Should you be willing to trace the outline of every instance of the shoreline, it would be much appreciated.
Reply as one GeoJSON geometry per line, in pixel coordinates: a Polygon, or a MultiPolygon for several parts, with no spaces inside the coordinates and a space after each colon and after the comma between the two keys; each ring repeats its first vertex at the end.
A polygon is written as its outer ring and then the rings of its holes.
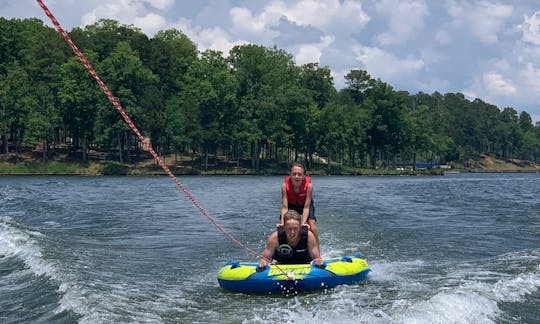
{"type": "MultiPolygon", "coordinates": [[[[310,170],[308,173],[312,176],[361,176],[368,177],[391,176],[449,176],[458,174],[469,173],[487,174],[490,173],[525,173],[529,174],[536,173],[540,173],[540,169],[482,169],[476,168],[474,169],[458,169],[450,171],[441,169],[411,170],[402,171],[390,169],[363,169],[356,172],[336,172],[328,173],[324,170],[310,170]]],[[[0,177],[19,176],[70,176],[93,177],[124,176],[130,177],[145,176],[169,176],[166,172],[137,168],[129,170],[132,172],[105,173],[101,172],[85,172],[81,170],[74,172],[11,172],[3,167],[0,162],[0,177]]],[[[285,176],[287,172],[275,172],[267,170],[261,170],[257,171],[249,170],[234,170],[212,169],[204,171],[202,170],[194,169],[187,172],[176,172],[172,170],[173,175],[185,177],[188,176],[285,176]]]]}
{"type": "MultiPolygon", "coordinates": [[[[43,162],[35,156],[10,154],[6,155],[0,155],[0,176],[48,176],[52,175],[63,176],[169,176],[152,158],[142,158],[137,161],[129,163],[121,163],[109,160],[92,160],[85,162],[70,158],[66,155],[59,155],[50,160],[43,162]]],[[[470,161],[467,166],[452,163],[452,169],[432,168],[419,168],[414,170],[410,167],[369,169],[336,164],[329,165],[319,162],[314,162],[307,172],[311,175],[331,176],[439,176],[463,173],[540,173],[540,165],[533,162],[514,159],[500,160],[491,156],[481,155],[478,160],[470,161]]],[[[161,157],[167,166],[174,175],[183,176],[195,175],[200,176],[228,176],[257,175],[261,176],[286,175],[288,167],[288,162],[261,161],[259,171],[251,168],[251,160],[229,161],[217,158],[217,163],[204,165],[200,159],[189,159],[185,157],[178,159],[173,156],[161,157]]]]}

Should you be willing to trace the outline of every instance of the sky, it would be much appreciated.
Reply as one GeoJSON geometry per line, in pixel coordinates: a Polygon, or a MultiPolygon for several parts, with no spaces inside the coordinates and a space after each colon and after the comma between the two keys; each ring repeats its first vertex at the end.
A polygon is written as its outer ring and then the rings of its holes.
{"type": "MultiPolygon", "coordinates": [[[[317,62],[321,66],[328,66],[332,72],[337,89],[345,87],[344,75],[355,69],[365,70],[373,77],[389,84],[396,90],[412,93],[463,93],[470,101],[478,98],[499,108],[512,107],[519,112],[528,111],[534,123],[540,121],[540,0],[311,0],[73,0],[43,0],[66,30],[91,24],[102,18],[116,19],[119,23],[136,26],[151,38],[159,31],[174,28],[180,30],[196,43],[199,50],[220,50],[226,57],[233,46],[249,43],[282,49],[293,55],[298,65],[317,62]]],[[[6,18],[38,18],[48,25],[53,26],[35,0],[0,0],[0,16],[6,18]]]]}

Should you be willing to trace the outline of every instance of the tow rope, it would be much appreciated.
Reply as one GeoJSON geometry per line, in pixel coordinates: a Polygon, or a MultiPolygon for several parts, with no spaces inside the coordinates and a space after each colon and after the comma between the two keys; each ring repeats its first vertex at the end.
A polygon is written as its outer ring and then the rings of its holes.
{"type": "Polygon", "coordinates": [[[144,138],[139,130],[134,123],[121,106],[119,102],[101,79],[91,64],[84,55],[73,42],[67,32],[63,29],[58,21],[47,7],[42,0],[36,0],[54,25],[59,33],[60,33],[88,71],[96,81],[100,87],[107,96],[109,100],[124,119],[125,121],[143,144],[146,150],[152,155],[154,159],[169,176],[171,177],[178,187],[187,197],[212,224],[229,239],[247,251],[256,256],[261,257],[261,254],[253,250],[238,240],[225,230],[194,198],[177,178],[170,170],[163,160],[158,155],[154,150],[150,143],[144,138]]]}

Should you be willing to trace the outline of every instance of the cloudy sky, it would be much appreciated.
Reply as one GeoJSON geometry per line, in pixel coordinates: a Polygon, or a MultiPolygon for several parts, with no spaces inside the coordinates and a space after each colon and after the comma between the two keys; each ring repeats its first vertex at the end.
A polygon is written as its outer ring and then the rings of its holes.
{"type": "MultiPolygon", "coordinates": [[[[77,26],[83,27],[102,18],[111,18],[140,28],[150,37],[160,30],[175,28],[180,30],[198,45],[199,50],[212,49],[226,53],[235,45],[249,43],[267,46],[276,46],[294,55],[297,65],[316,61],[332,70],[336,87],[344,87],[344,75],[352,69],[365,69],[372,76],[390,84],[397,90],[405,90],[411,93],[461,92],[470,99],[479,98],[500,108],[513,107],[519,112],[526,111],[532,116],[533,122],[540,121],[540,0],[311,0],[110,0],[43,0],[66,30],[70,30],[77,26]]],[[[35,0],[0,0],[0,15],[5,18],[19,18],[36,17],[51,25],[35,0]]]]}

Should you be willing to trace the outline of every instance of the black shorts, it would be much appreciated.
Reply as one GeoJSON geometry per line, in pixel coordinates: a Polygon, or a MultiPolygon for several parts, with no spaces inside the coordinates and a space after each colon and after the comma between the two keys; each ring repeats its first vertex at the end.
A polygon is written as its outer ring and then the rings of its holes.
{"type": "MultiPolygon", "coordinates": [[[[318,221],[317,220],[315,216],[315,211],[314,202],[312,198],[309,210],[308,218],[308,222],[310,220],[318,221]]],[[[303,206],[290,206],[289,204],[289,210],[291,209],[296,210],[301,216],[303,213],[303,206]]],[[[281,220],[281,217],[280,218],[281,220]]]]}
{"type": "Polygon", "coordinates": [[[309,214],[308,219],[308,220],[312,220],[317,221],[316,217],[315,216],[315,209],[313,200],[312,199],[310,206],[309,214]]]}

